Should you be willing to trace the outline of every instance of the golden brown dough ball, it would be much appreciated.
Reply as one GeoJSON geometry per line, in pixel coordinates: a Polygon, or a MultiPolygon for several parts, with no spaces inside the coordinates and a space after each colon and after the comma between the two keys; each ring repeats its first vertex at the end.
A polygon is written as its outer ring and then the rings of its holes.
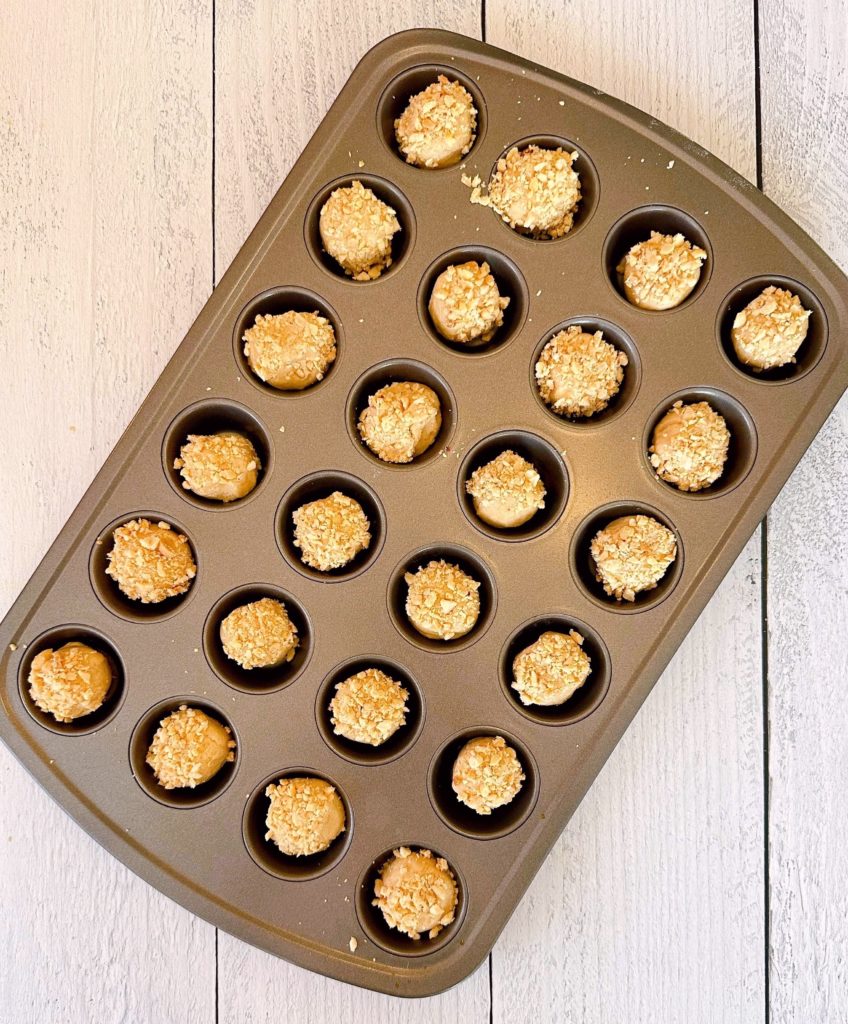
{"type": "Polygon", "coordinates": [[[546,491],[539,474],[534,465],[511,450],[506,450],[489,462],[475,469],[466,483],[466,491],[472,498],[475,512],[483,522],[500,529],[515,529],[527,523],[540,510],[544,508],[546,491]]]}
{"type": "Polygon", "coordinates": [[[302,562],[324,573],[342,567],[349,563],[361,552],[367,549],[371,542],[370,523],[360,503],[339,491],[335,491],[327,497],[304,504],[292,512],[294,528],[294,546],[300,550],[302,562]]]}
{"type": "Polygon", "coordinates": [[[634,601],[637,594],[655,588],[677,556],[677,545],[674,533],[652,517],[639,514],[615,519],[597,533],[591,543],[591,555],[594,562],[596,576],[607,594],[619,600],[634,601]]]}
{"type": "Polygon", "coordinates": [[[174,460],[174,468],[179,470],[183,480],[183,487],[201,497],[226,503],[243,498],[255,488],[261,464],[255,449],[249,438],[235,431],[223,431],[212,435],[189,435],[181,448],[179,457],[174,460]]]}
{"type": "Polygon", "coordinates": [[[367,405],[359,415],[358,427],[361,437],[374,454],[383,461],[397,464],[408,463],[426,451],[434,442],[442,426],[441,402],[435,391],[426,385],[415,382],[396,382],[381,388],[369,397],[367,405]]]}
{"type": "Polygon", "coordinates": [[[533,643],[524,649],[514,658],[512,667],[514,679],[511,685],[524,705],[557,706],[565,703],[588,680],[591,670],[591,660],[583,649],[584,637],[574,629],[567,634],[556,631],[546,631],[533,643]]]}
{"type": "Polygon", "coordinates": [[[106,573],[115,581],[126,596],[142,603],[157,603],[186,592],[196,574],[196,566],[191,548],[186,537],[176,532],[165,522],[154,523],[142,518],[128,522],[114,531],[112,548],[109,552],[106,573]]]}
{"type": "Polygon", "coordinates": [[[725,419],[706,401],[685,404],[678,399],[658,422],[653,430],[649,452],[650,461],[660,478],[685,492],[696,492],[708,487],[721,477],[728,455],[730,435],[725,419]]]}
{"type": "Polygon", "coordinates": [[[111,687],[113,676],[109,661],[104,654],[83,643],[72,641],[55,650],[48,648],[39,652],[32,660],[28,678],[30,696],[38,707],[61,723],[68,723],[97,711],[102,705],[111,687]]]}
{"type": "Polygon", "coordinates": [[[691,293],[698,283],[707,254],[705,250],[690,243],[682,234],[668,235],[651,230],[650,239],[633,245],[615,269],[621,278],[626,297],[634,305],[645,310],[668,310],[681,304],[691,293]]]}
{"type": "Polygon", "coordinates": [[[811,311],[805,309],[797,295],[785,289],[768,286],[735,316],[730,336],[739,361],[759,371],[777,368],[794,362],[797,353],[807,336],[811,311]]]}
{"type": "Polygon", "coordinates": [[[290,310],[279,314],[257,315],[254,325],[246,330],[243,336],[244,352],[251,370],[259,379],[280,390],[303,390],[322,380],[336,358],[337,353],[335,331],[329,320],[317,312],[302,312],[290,310]]]}
{"type": "Polygon", "coordinates": [[[269,800],[266,822],[267,830],[265,838],[274,842],[281,852],[290,856],[309,856],[326,850],[345,829],[346,821],[344,806],[335,788],[324,780],[313,777],[283,778],[266,788],[265,794],[269,800]]]}
{"type": "Polygon", "coordinates": [[[443,560],[433,560],[413,573],[406,573],[404,577],[408,590],[405,606],[407,618],[417,632],[426,637],[447,641],[465,636],[476,625],[480,612],[479,582],[459,567],[443,560]]]}
{"type": "Polygon", "coordinates": [[[368,668],[349,677],[335,685],[335,693],[329,705],[334,732],[352,741],[377,747],[386,742],[405,724],[407,711],[406,700],[410,694],[401,684],[380,669],[368,668]]]}
{"type": "Polygon", "coordinates": [[[487,262],[479,263],[473,260],[460,264],[450,265],[437,277],[431,292],[428,309],[432,322],[439,334],[447,340],[458,343],[484,343],[491,340],[503,323],[503,314],[510,301],[508,297],[501,296],[497,283],[487,262]]]}
{"type": "Polygon", "coordinates": [[[224,653],[244,669],[276,667],[294,659],[299,640],[296,627],[289,617],[283,602],[276,599],[266,597],[237,607],[220,622],[219,634],[224,653]]]}
{"type": "Polygon", "coordinates": [[[605,340],[602,331],[584,332],[578,325],[571,325],[551,338],[542,351],[535,367],[535,376],[540,395],[545,403],[557,414],[568,417],[589,417],[603,411],[619,391],[624,378],[624,369],[628,364],[627,355],[605,340]]]}
{"type": "Polygon", "coordinates": [[[192,789],[212,779],[225,764],[235,760],[235,746],[229,728],[199,709],[181,705],[178,710],[162,719],[147,753],[146,762],[153,770],[159,784],[165,789],[188,788],[192,789]]]}
{"type": "Polygon", "coordinates": [[[392,262],[392,238],[401,229],[395,210],[378,198],[373,191],[355,179],[349,186],[334,189],[319,213],[319,228],[323,248],[341,267],[347,275],[359,282],[377,278],[392,262]]]}
{"type": "Polygon", "coordinates": [[[573,227],[574,219],[581,197],[580,177],[573,165],[578,156],[577,152],[569,153],[560,148],[543,148],[533,144],[520,149],[514,147],[499,161],[488,186],[488,196],[482,199],[482,204],[491,206],[510,226],[542,239],[555,239],[568,233],[573,227]]]}
{"type": "Polygon", "coordinates": [[[515,750],[500,736],[482,736],[470,739],[459,751],[452,769],[452,788],[458,799],[480,815],[490,815],[492,811],[510,803],[520,791],[525,776],[515,750]]]}
{"type": "Polygon", "coordinates": [[[374,884],[374,905],[380,909],[388,925],[417,941],[424,934],[433,939],[454,919],[459,896],[454,876],[445,859],[434,855],[430,850],[424,849],[413,851],[406,847],[401,847],[393,851],[393,855],[384,863],[374,884]]]}
{"type": "Polygon", "coordinates": [[[399,148],[408,163],[422,168],[441,168],[457,163],[470,150],[475,138],[477,115],[472,96],[458,81],[450,81],[443,75],[439,75],[437,81],[411,97],[401,116],[395,120],[394,127],[399,148]]]}

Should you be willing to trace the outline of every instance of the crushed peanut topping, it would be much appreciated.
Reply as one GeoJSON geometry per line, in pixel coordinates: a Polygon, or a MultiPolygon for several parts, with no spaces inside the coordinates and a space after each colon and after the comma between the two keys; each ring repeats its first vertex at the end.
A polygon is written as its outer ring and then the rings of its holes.
{"type": "Polygon", "coordinates": [[[514,680],[511,685],[524,705],[556,706],[564,703],[588,680],[591,670],[591,660],[582,647],[585,638],[577,631],[571,629],[568,634],[555,631],[546,631],[532,644],[520,652],[515,658],[512,665],[514,680]]]}
{"type": "Polygon", "coordinates": [[[224,652],[231,659],[246,669],[274,667],[290,661],[294,658],[299,642],[296,627],[289,617],[283,602],[273,598],[265,597],[236,608],[220,622],[219,635],[224,652]]]}
{"type": "Polygon", "coordinates": [[[557,414],[568,417],[589,417],[602,411],[618,393],[624,378],[624,369],[628,364],[627,355],[605,340],[601,330],[589,335],[576,325],[571,325],[551,338],[542,351],[535,367],[535,376],[540,395],[545,403],[557,414]]]}
{"type": "Polygon", "coordinates": [[[344,806],[335,788],[324,780],[312,777],[283,778],[266,788],[265,795],[270,799],[266,819],[266,839],[274,842],[282,853],[291,856],[309,856],[326,850],[345,829],[346,821],[344,806]]]}
{"type": "Polygon", "coordinates": [[[407,711],[406,700],[410,694],[401,684],[379,669],[368,668],[349,677],[335,686],[335,693],[329,705],[334,732],[352,741],[378,747],[392,737],[405,723],[407,711]]]}
{"type": "Polygon", "coordinates": [[[174,468],[179,470],[183,480],[183,488],[207,499],[228,502],[242,498],[252,491],[256,485],[261,467],[259,458],[250,439],[241,434],[230,430],[210,435],[188,435],[186,442],[181,448],[179,457],[174,460],[174,468]]]}
{"type": "Polygon", "coordinates": [[[370,523],[360,503],[339,491],[335,491],[327,497],[302,505],[292,513],[294,528],[294,546],[300,549],[302,562],[323,572],[343,567],[368,547],[371,541],[370,523]]]}
{"type": "Polygon", "coordinates": [[[437,437],[442,424],[441,405],[437,394],[429,386],[414,382],[396,382],[383,387],[369,397],[367,406],[359,415],[358,428],[362,439],[381,460],[390,463],[408,463],[428,449],[437,437]]]}
{"type": "Polygon", "coordinates": [[[28,677],[30,695],[36,705],[60,723],[67,723],[94,712],[101,707],[112,684],[112,671],[109,661],[104,654],[83,643],[72,641],[55,650],[48,648],[40,652],[33,658],[28,677]]]}
{"type": "Polygon", "coordinates": [[[790,291],[772,286],[768,286],[735,316],[731,332],[731,337],[734,349],[740,361],[758,371],[776,368],[795,362],[795,355],[807,336],[811,311],[804,308],[798,296],[790,291]]]}
{"type": "Polygon", "coordinates": [[[406,573],[404,578],[409,588],[405,608],[409,621],[418,632],[427,637],[446,641],[464,636],[475,626],[480,613],[479,582],[458,567],[443,560],[434,560],[414,573],[406,573]]]}
{"type": "Polygon", "coordinates": [[[395,211],[358,180],[354,180],[351,185],[334,190],[320,211],[319,227],[323,248],[342,268],[347,275],[360,282],[375,279],[392,264],[392,237],[401,230],[395,211]]]}
{"type": "Polygon", "coordinates": [[[108,565],[105,571],[118,585],[121,591],[129,598],[144,603],[157,603],[186,592],[196,574],[196,567],[190,546],[186,537],[173,531],[165,521],[154,524],[143,518],[127,522],[113,532],[113,548],[107,554],[108,565]]]}
{"type": "Polygon", "coordinates": [[[619,600],[634,601],[637,594],[655,588],[677,556],[677,545],[674,533],[651,516],[640,515],[619,517],[597,532],[591,543],[591,553],[595,566],[596,576],[607,594],[619,600]]]}
{"type": "Polygon", "coordinates": [[[666,310],[677,306],[689,296],[699,281],[703,263],[708,256],[705,250],[691,244],[680,232],[670,236],[651,230],[650,239],[633,245],[616,268],[629,301],[640,308],[650,310],[666,310]]]}
{"type": "Polygon", "coordinates": [[[457,81],[450,81],[443,75],[439,75],[437,81],[411,97],[404,111],[394,124],[398,145],[407,162],[415,166],[430,168],[446,167],[456,163],[469,151],[475,139],[477,113],[471,94],[457,81]]]}
{"type": "Polygon", "coordinates": [[[511,450],[505,450],[488,463],[475,469],[466,483],[466,491],[472,498],[476,513],[484,521],[497,528],[514,528],[522,525],[531,519],[537,511],[544,508],[546,491],[540,476],[534,465],[511,450]]]}
{"type": "Polygon", "coordinates": [[[444,857],[436,857],[429,849],[411,850],[406,847],[399,847],[380,869],[379,877],[375,880],[373,905],[380,909],[387,924],[417,941],[424,932],[432,939],[454,920],[458,897],[458,890],[454,876],[444,857]]]}
{"type": "Polygon", "coordinates": [[[500,295],[497,283],[487,262],[479,263],[473,260],[465,263],[448,266],[437,278],[432,290],[428,307],[431,318],[438,332],[447,340],[461,343],[490,341],[503,323],[503,313],[511,299],[500,295]]]}
{"type": "Polygon", "coordinates": [[[452,788],[460,801],[481,815],[490,815],[492,811],[511,802],[520,791],[525,775],[515,750],[500,736],[484,736],[471,739],[460,750],[454,762],[452,773],[452,788]]]}
{"type": "Polygon", "coordinates": [[[251,369],[259,379],[280,390],[302,390],[322,380],[337,355],[335,331],[329,320],[317,312],[303,312],[289,310],[280,314],[257,315],[253,326],[243,333],[244,353],[251,369]]]}
{"type": "Polygon", "coordinates": [[[696,492],[708,487],[721,476],[728,456],[730,434],[725,419],[706,401],[685,404],[679,399],[659,421],[653,431],[649,454],[651,463],[660,478],[686,492],[696,492]]]}
{"type": "Polygon", "coordinates": [[[177,711],[162,719],[147,753],[146,762],[153,770],[160,785],[167,790],[186,787],[192,789],[210,780],[226,763],[234,761],[236,744],[231,738],[230,729],[199,709],[181,705],[177,711]]]}

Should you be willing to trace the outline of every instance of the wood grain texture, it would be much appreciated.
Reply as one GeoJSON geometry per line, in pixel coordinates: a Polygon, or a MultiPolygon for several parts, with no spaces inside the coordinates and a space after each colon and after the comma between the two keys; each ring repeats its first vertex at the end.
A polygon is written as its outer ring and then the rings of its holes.
{"type": "MultiPolygon", "coordinates": [[[[848,809],[848,746],[848,707],[844,695],[848,664],[848,537],[844,526],[848,509],[848,399],[843,398],[769,513],[768,547],[770,852],[770,998],[773,1021],[839,1022],[848,1016],[848,854],[844,835],[848,809]]],[[[848,4],[843,0],[823,4],[810,0],[765,0],[760,9],[763,98],[763,176],[765,189],[848,271],[848,239],[845,232],[845,195],[848,190],[848,4]]]]}
{"type": "MultiPolygon", "coordinates": [[[[0,349],[4,383],[0,403],[0,523],[0,606],[6,610],[72,509],[206,298],[211,288],[211,0],[167,0],[122,6],[79,0],[65,4],[20,1],[4,7],[0,52],[0,349]]],[[[132,875],[67,819],[0,746],[0,1020],[7,1024],[209,1021],[214,1020],[214,931],[132,875]]]]}
{"type": "MultiPolygon", "coordinates": [[[[755,536],[693,630],[573,818],[493,952],[493,1019],[633,1023],[684,1020],[691,1024],[763,1020],[764,1011],[764,887],[759,535],[755,536]]],[[[756,170],[754,49],[751,10],[714,0],[704,5],[635,3],[627,14],[580,0],[560,5],[529,0],[523,5],[488,0],[487,39],[628,100],[689,135],[752,179],[756,170]]]]}

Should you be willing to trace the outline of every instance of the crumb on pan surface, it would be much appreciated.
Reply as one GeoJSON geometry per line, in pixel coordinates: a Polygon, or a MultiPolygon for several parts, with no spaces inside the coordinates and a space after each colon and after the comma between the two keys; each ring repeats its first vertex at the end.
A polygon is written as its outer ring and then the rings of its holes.
{"type": "Polygon", "coordinates": [[[108,563],[106,573],[115,581],[126,596],[142,603],[157,603],[186,592],[196,574],[196,565],[187,538],[171,529],[167,522],[152,523],[146,519],[132,520],[117,528],[113,534],[113,546],[107,555],[108,563]]]}
{"type": "Polygon", "coordinates": [[[479,583],[459,567],[443,560],[433,560],[413,573],[407,572],[404,577],[408,590],[405,606],[407,617],[415,629],[424,636],[447,641],[464,636],[473,628],[479,618],[480,610],[479,583]]]}
{"type": "Polygon", "coordinates": [[[245,497],[255,488],[261,466],[257,453],[250,439],[236,431],[223,431],[209,435],[190,434],[181,448],[179,457],[174,460],[173,466],[180,471],[183,488],[207,499],[220,501],[225,503],[245,497]]]}
{"type": "Polygon", "coordinates": [[[655,588],[677,556],[677,543],[674,533],[651,516],[639,514],[615,519],[597,533],[591,543],[591,553],[597,577],[607,594],[619,600],[633,602],[638,594],[655,588]]]}
{"type": "Polygon", "coordinates": [[[445,75],[439,75],[436,81],[410,98],[402,114],[393,122],[399,148],[407,162],[415,166],[432,169],[449,166],[458,162],[471,148],[475,139],[477,112],[471,94],[457,81],[450,81],[445,75]]]}
{"type": "Polygon", "coordinates": [[[386,385],[371,395],[366,406],[359,415],[358,430],[364,442],[382,461],[399,464],[408,463],[428,449],[436,439],[442,424],[441,403],[435,391],[424,384],[403,381],[386,385]]]}
{"type": "Polygon", "coordinates": [[[350,185],[335,189],[322,207],[319,217],[319,230],[324,249],[342,268],[347,275],[358,281],[372,280],[380,276],[392,263],[392,237],[401,230],[395,210],[379,199],[371,189],[355,179],[350,185]]]}
{"type": "Polygon", "coordinates": [[[502,295],[488,263],[471,260],[464,263],[450,265],[438,276],[433,286],[428,305],[429,314],[438,333],[447,340],[458,343],[489,342],[503,324],[505,310],[511,299],[502,295]]]}
{"type": "Polygon", "coordinates": [[[807,336],[811,311],[804,308],[799,297],[790,291],[773,286],[768,286],[735,315],[731,331],[731,338],[734,349],[740,361],[758,371],[777,368],[794,362],[798,350],[807,336]]]}
{"type": "Polygon", "coordinates": [[[455,878],[446,860],[436,856],[428,849],[413,850],[402,846],[393,851],[393,855],[384,863],[374,884],[374,905],[380,909],[387,924],[414,940],[419,940],[424,933],[431,939],[437,937],[444,927],[453,922],[458,901],[458,890],[455,878]]]}
{"type": "Polygon", "coordinates": [[[145,761],[153,770],[158,782],[164,789],[193,788],[208,781],[228,762],[234,761],[236,744],[231,738],[230,729],[200,710],[183,704],[174,712],[162,719],[148,750],[145,761]]]}
{"type": "Polygon", "coordinates": [[[512,664],[513,678],[511,685],[524,705],[557,706],[564,703],[581,687],[585,684],[591,673],[591,659],[583,649],[584,637],[574,629],[567,634],[556,631],[546,631],[533,643],[517,654],[512,664]]]}
{"type": "Polygon", "coordinates": [[[307,312],[289,310],[279,314],[258,314],[253,325],[243,333],[244,352],[251,370],[260,380],[280,390],[301,390],[321,381],[336,358],[337,352],[335,331],[329,320],[317,311],[307,312]]]}
{"type": "Polygon", "coordinates": [[[72,641],[54,650],[49,648],[41,651],[33,658],[28,676],[29,694],[39,709],[51,715],[57,722],[68,723],[92,713],[101,707],[112,684],[112,669],[105,655],[84,643],[72,641]]]}
{"type": "Polygon", "coordinates": [[[666,310],[677,306],[689,296],[699,281],[703,264],[707,257],[705,250],[691,243],[680,233],[672,235],[651,231],[650,239],[634,244],[615,268],[621,277],[626,296],[633,305],[646,310],[666,310]]]}
{"type": "Polygon", "coordinates": [[[360,503],[339,491],[335,491],[327,497],[307,503],[293,511],[292,516],[294,527],[294,546],[300,550],[302,562],[311,567],[324,572],[345,566],[371,544],[370,523],[360,503]]]}
{"type": "Polygon", "coordinates": [[[266,839],[275,843],[282,853],[294,857],[308,856],[324,851],[346,828],[346,819],[344,806],[334,786],[322,779],[311,777],[283,778],[266,788],[265,795],[270,800],[266,816],[266,839]]]}
{"type": "Polygon", "coordinates": [[[502,736],[483,736],[470,739],[460,750],[455,760],[452,771],[452,788],[458,799],[480,815],[491,815],[492,811],[510,803],[520,791],[525,775],[516,752],[502,736]]]}
{"type": "Polygon", "coordinates": [[[653,431],[649,451],[650,462],[659,477],[684,492],[696,492],[708,487],[720,478],[723,472],[729,451],[730,432],[724,419],[706,400],[687,404],[678,399],[657,423],[653,431]]]}
{"type": "Polygon", "coordinates": [[[624,368],[629,364],[627,355],[605,340],[601,330],[590,334],[577,325],[572,325],[553,336],[544,347],[535,365],[535,377],[541,398],[556,414],[568,417],[589,417],[603,411],[618,393],[624,378],[624,368]]]}
{"type": "Polygon", "coordinates": [[[220,623],[219,634],[224,653],[243,668],[248,669],[273,667],[293,660],[299,641],[296,627],[290,618],[283,602],[273,598],[266,597],[234,608],[220,623]]]}
{"type": "Polygon", "coordinates": [[[377,747],[392,737],[406,722],[408,691],[388,674],[376,668],[367,668],[338,683],[329,706],[334,732],[352,741],[377,747]]]}
{"type": "Polygon", "coordinates": [[[508,449],[474,471],[466,482],[466,491],[472,498],[476,513],[485,522],[498,528],[515,528],[528,522],[537,512],[545,507],[546,490],[537,470],[533,464],[513,451],[508,449]]]}

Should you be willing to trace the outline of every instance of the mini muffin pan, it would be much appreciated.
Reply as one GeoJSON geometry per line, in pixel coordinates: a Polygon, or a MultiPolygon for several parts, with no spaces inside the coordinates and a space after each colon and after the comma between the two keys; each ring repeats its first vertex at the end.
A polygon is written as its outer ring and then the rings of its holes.
{"type": "Polygon", "coordinates": [[[429,29],[404,33],[378,44],[359,65],[105,465],[2,625],[2,738],[40,782],[103,846],[162,891],[219,927],[293,962],[355,984],[402,995],[429,995],[460,981],[484,958],[548,851],[664,667],[760,520],[848,382],[846,280],[814,243],[747,182],[694,144],[629,106],[495,48],[429,29]],[[525,237],[471,198],[463,175],[487,180],[501,153],[532,141],[576,149],[584,196],[571,234],[551,242],[525,237]],[[624,387],[603,414],[581,422],[559,418],[540,402],[533,379],[534,360],[552,333],[572,323],[599,330],[628,356],[624,387]],[[256,379],[245,363],[240,338],[257,313],[318,310],[334,324],[339,355],[323,381],[303,392],[279,393],[256,379]],[[445,856],[460,887],[456,919],[435,938],[415,941],[388,928],[372,902],[374,874],[401,843],[445,856]],[[142,513],[187,535],[197,560],[197,575],[186,595],[147,607],[125,599],[104,572],[113,529],[142,513]],[[397,153],[391,125],[408,98],[441,73],[465,83],[479,108],[478,138],[461,166],[433,171],[408,166],[397,153]],[[726,472],[700,494],[683,494],[656,478],[647,456],[651,426],[676,399],[706,399],[725,416],[734,436],[726,472]],[[321,249],[317,214],[331,190],[358,178],[399,213],[393,265],[376,281],[347,279],[321,249]],[[596,530],[623,513],[649,512],[676,533],[679,556],[658,587],[630,604],[611,601],[595,581],[587,549],[596,530]],[[183,702],[199,706],[230,726],[237,759],[197,790],[165,792],[151,775],[144,756],[158,720],[183,702]],[[441,397],[445,422],[434,446],[409,466],[382,464],[359,440],[355,419],[371,392],[396,379],[427,382],[441,397]],[[324,854],[295,861],[264,840],[264,787],[300,771],[329,780],[343,797],[348,828],[324,854]],[[511,300],[502,329],[487,345],[462,347],[443,343],[428,321],[427,288],[448,261],[486,259],[511,300]],[[116,672],[113,690],[95,716],[62,726],[40,712],[28,696],[27,675],[34,654],[75,638],[107,653],[116,672]],[[667,312],[641,312],[622,297],[615,268],[624,251],[653,229],[682,232],[709,254],[698,286],[685,303],[667,312]],[[736,363],[727,337],[735,312],[772,282],[793,289],[812,312],[810,332],[794,364],[757,376],[736,363]],[[261,480],[250,496],[228,505],[209,503],[184,490],[171,464],[186,433],[228,427],[250,435],[261,457],[261,480]],[[436,556],[458,563],[480,581],[481,615],[471,634],[443,644],[419,636],[406,620],[404,574],[436,556]],[[304,566],[292,544],[290,510],[338,488],[360,499],[371,521],[372,547],[342,570],[323,575],[304,566]],[[410,691],[408,722],[384,748],[361,748],[333,734],[326,705],[337,681],[368,665],[385,669],[410,691]],[[469,472],[508,445],[534,461],[548,490],[545,510],[512,534],[478,521],[463,487],[469,472]],[[588,683],[560,708],[524,707],[510,686],[512,657],[549,628],[580,631],[594,668],[588,683]],[[282,597],[303,640],[293,661],[277,669],[243,672],[219,650],[216,626],[235,605],[264,596],[282,597]],[[466,738],[502,734],[519,752],[527,779],[516,801],[483,819],[458,803],[449,785],[451,759],[466,738]]]}

